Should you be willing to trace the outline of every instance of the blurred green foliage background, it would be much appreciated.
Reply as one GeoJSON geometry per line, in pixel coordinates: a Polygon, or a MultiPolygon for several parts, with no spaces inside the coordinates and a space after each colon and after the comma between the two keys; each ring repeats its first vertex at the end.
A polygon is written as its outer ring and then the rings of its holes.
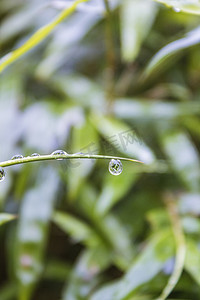
{"type": "MultiPolygon", "coordinates": [[[[194,0],[190,6],[184,1],[157,1],[176,5],[174,10],[152,1],[130,0],[116,1],[93,0],[79,6],[77,11],[60,24],[45,40],[11,65],[0,76],[0,161],[8,160],[15,154],[30,155],[34,152],[46,155],[59,148],[69,153],[82,152],[92,154],[118,155],[135,158],[144,161],[145,165],[123,163],[123,173],[119,176],[112,176],[108,170],[108,161],[100,160],[55,161],[20,165],[6,169],[6,177],[0,186],[0,300],[86,300],[135,300],[166,299],[170,292],[168,299],[200,300],[200,109],[200,51],[199,2],[194,0]],[[172,284],[171,293],[169,279],[172,284]]],[[[73,1],[35,0],[1,0],[0,57],[21,46],[37,30],[48,23],[73,1]]]]}

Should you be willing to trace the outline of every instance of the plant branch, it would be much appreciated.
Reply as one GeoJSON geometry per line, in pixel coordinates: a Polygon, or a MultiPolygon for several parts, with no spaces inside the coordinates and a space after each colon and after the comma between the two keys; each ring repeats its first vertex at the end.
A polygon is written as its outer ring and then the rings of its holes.
{"type": "Polygon", "coordinates": [[[25,157],[18,159],[9,160],[2,162],[0,162],[0,167],[7,167],[15,165],[33,162],[45,161],[49,160],[53,160],[72,159],[116,159],[124,161],[134,162],[139,163],[143,163],[141,161],[129,158],[120,157],[110,156],[98,155],[78,154],[70,154],[64,155],[66,154],[62,154],[58,155],[46,155],[36,156],[30,157],[32,156],[25,157]]]}
{"type": "Polygon", "coordinates": [[[186,247],[183,229],[182,228],[181,221],[178,213],[177,208],[174,197],[170,194],[166,194],[165,199],[164,199],[166,204],[167,210],[169,214],[173,230],[176,246],[176,253],[175,264],[174,269],[169,279],[167,284],[161,294],[156,300],[165,300],[173,290],[177,283],[182,273],[184,267],[184,263],[186,254],[186,247]]]}

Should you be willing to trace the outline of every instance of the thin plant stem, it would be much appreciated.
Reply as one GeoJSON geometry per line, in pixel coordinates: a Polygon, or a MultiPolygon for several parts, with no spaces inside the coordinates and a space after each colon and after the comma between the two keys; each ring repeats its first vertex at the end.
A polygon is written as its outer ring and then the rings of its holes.
{"type": "Polygon", "coordinates": [[[175,240],[176,246],[176,253],[174,269],[169,279],[167,284],[161,294],[156,300],[165,300],[173,290],[181,276],[184,267],[184,263],[186,254],[186,247],[183,229],[182,228],[181,221],[177,210],[177,206],[174,199],[173,195],[169,194],[166,194],[165,199],[166,207],[170,217],[171,222],[175,240]]]}
{"type": "Polygon", "coordinates": [[[116,159],[124,161],[134,162],[139,163],[143,163],[141,161],[129,158],[120,157],[110,156],[99,155],[79,154],[66,154],[68,155],[63,154],[57,155],[51,155],[53,154],[49,155],[33,156],[34,157],[29,156],[18,159],[9,160],[2,162],[0,162],[0,167],[6,167],[33,162],[37,162],[44,161],[53,160],[72,159],[116,159]]]}

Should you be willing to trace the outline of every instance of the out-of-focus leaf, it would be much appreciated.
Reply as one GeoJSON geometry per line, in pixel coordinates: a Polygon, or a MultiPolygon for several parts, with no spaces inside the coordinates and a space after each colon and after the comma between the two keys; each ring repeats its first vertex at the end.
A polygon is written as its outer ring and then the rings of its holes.
{"type": "Polygon", "coordinates": [[[192,217],[188,217],[190,216],[182,218],[182,226],[185,232],[189,234],[199,234],[200,230],[200,220],[196,218],[192,217]]]}
{"type": "Polygon", "coordinates": [[[176,171],[178,175],[192,192],[198,192],[200,188],[200,162],[199,157],[197,151],[195,147],[186,134],[182,132],[173,130],[173,132],[169,132],[161,137],[164,149],[169,158],[171,163],[171,167],[176,171]]]}
{"type": "Polygon", "coordinates": [[[91,28],[93,26],[103,17],[103,13],[95,14],[90,12],[82,11],[75,15],[71,18],[67,20],[67,22],[60,27],[58,32],[55,33],[52,40],[47,48],[47,55],[38,66],[36,72],[36,76],[43,79],[47,78],[67,61],[71,60],[71,56],[73,56],[75,46],[77,50],[77,43],[81,41],[85,36],[91,28]]]}
{"type": "Polygon", "coordinates": [[[156,53],[154,57],[151,59],[146,68],[143,75],[146,80],[148,78],[156,72],[159,74],[161,73],[158,71],[163,71],[163,69],[170,66],[170,61],[168,60],[175,57],[177,60],[180,56],[181,55],[178,56],[182,50],[186,49],[192,46],[196,45],[200,43],[200,27],[197,27],[197,28],[193,30],[186,35],[186,37],[179,39],[171,43],[164,47],[156,53]]]}
{"type": "Polygon", "coordinates": [[[127,62],[130,62],[134,60],[138,54],[142,41],[144,40],[148,33],[154,20],[156,13],[156,5],[153,1],[143,0],[144,1],[136,0],[123,0],[121,10],[121,45],[122,59],[127,62]]]}
{"type": "Polygon", "coordinates": [[[148,164],[153,163],[155,159],[154,155],[150,148],[142,141],[137,137],[135,130],[130,127],[126,124],[116,119],[108,117],[103,117],[99,115],[92,115],[91,119],[94,125],[98,130],[103,137],[115,148],[119,151],[126,155],[129,155],[130,157],[138,159],[148,164]]]}
{"type": "Polygon", "coordinates": [[[98,283],[99,279],[98,276],[99,272],[103,270],[108,264],[111,258],[111,256],[107,250],[107,249],[100,247],[101,248],[87,250],[81,253],[68,281],[67,280],[66,286],[64,290],[62,299],[65,300],[88,299],[91,292],[98,283]]]}
{"type": "MultiPolygon", "coordinates": [[[[134,252],[135,249],[133,248],[129,234],[123,226],[118,218],[111,214],[108,214],[105,218],[104,216],[104,221],[100,227],[105,237],[108,241],[110,246],[110,250],[112,254],[113,263],[121,269],[126,270],[130,264],[132,260],[134,252]]],[[[99,223],[102,218],[101,215],[99,215],[97,219],[99,223]]]]}
{"type": "Polygon", "coordinates": [[[200,13],[200,4],[198,0],[154,0],[157,2],[164,4],[169,7],[172,7],[174,11],[178,13],[179,12],[183,12],[192,14],[196,14],[199,15],[200,13]]]}
{"type": "Polygon", "coordinates": [[[82,221],[81,221],[69,214],[60,212],[56,212],[55,214],[54,212],[53,220],[57,225],[58,226],[67,233],[77,242],[84,242],[87,246],[92,247],[96,246],[99,242],[99,238],[96,234],[93,229],[88,226],[87,224],[82,221]]]}
{"type": "Polygon", "coordinates": [[[94,82],[86,77],[78,75],[79,74],[71,74],[73,75],[63,76],[56,76],[56,77],[54,81],[61,91],[70,99],[77,104],[82,107],[87,107],[85,108],[91,107],[101,111],[105,104],[105,100],[104,93],[100,87],[94,82]]]}
{"type": "Polygon", "coordinates": [[[138,120],[144,121],[171,120],[176,119],[181,117],[192,116],[197,115],[200,108],[200,103],[196,101],[197,102],[179,103],[172,103],[168,101],[151,101],[151,102],[147,99],[137,99],[131,98],[133,99],[121,99],[116,101],[114,106],[114,110],[117,117],[127,120],[134,121],[140,121],[138,120]]]}
{"type": "Polygon", "coordinates": [[[174,242],[171,236],[171,231],[167,230],[164,230],[153,236],[149,241],[148,245],[139,256],[135,262],[121,280],[116,281],[115,283],[101,289],[94,294],[91,298],[91,300],[98,300],[102,299],[107,300],[113,299],[118,300],[124,300],[135,291],[138,287],[154,278],[162,269],[164,264],[174,253],[174,242]]]}
{"type": "Polygon", "coordinates": [[[17,285],[14,283],[9,283],[0,288],[0,299],[3,300],[13,300],[16,295],[17,291],[17,285]]]}
{"type": "Polygon", "coordinates": [[[106,214],[112,207],[114,205],[121,199],[123,198],[123,197],[133,186],[139,175],[138,173],[134,172],[134,166],[130,166],[130,163],[128,167],[126,164],[126,168],[123,173],[119,176],[113,176],[107,172],[106,176],[105,176],[102,190],[97,200],[96,204],[96,208],[99,214],[106,214]]]}
{"type": "Polygon", "coordinates": [[[66,262],[55,260],[49,260],[45,268],[43,276],[46,279],[62,281],[67,279],[65,278],[68,278],[71,270],[71,266],[69,266],[66,262]]]}
{"type": "Polygon", "coordinates": [[[28,148],[33,149],[37,151],[48,152],[52,150],[55,145],[56,128],[55,124],[56,122],[56,118],[50,110],[47,104],[43,102],[39,104],[37,103],[31,105],[25,110],[21,119],[21,125],[24,139],[28,148]],[[38,118],[42,121],[37,122],[38,118]]]}
{"type": "Polygon", "coordinates": [[[155,232],[163,228],[169,227],[170,223],[169,217],[165,209],[163,208],[162,210],[161,208],[159,209],[150,210],[147,214],[147,220],[149,221],[152,228],[154,232],[155,232]]]}
{"type": "Polygon", "coordinates": [[[184,193],[186,194],[182,194],[179,198],[179,208],[181,213],[184,214],[191,214],[197,216],[199,216],[200,214],[200,193],[184,193]]]}
{"type": "Polygon", "coordinates": [[[196,241],[188,237],[186,241],[187,247],[186,257],[185,264],[185,268],[187,271],[200,286],[200,256],[199,241],[196,241]]]}
{"type": "Polygon", "coordinates": [[[82,212],[90,221],[92,227],[101,239],[101,244],[103,247],[107,247],[110,253],[113,263],[121,269],[124,270],[126,269],[132,259],[134,251],[129,234],[125,228],[122,225],[119,219],[110,213],[105,216],[98,212],[96,208],[96,202],[97,196],[93,189],[89,186],[85,186],[82,190],[78,200],[79,200],[78,204],[79,208],[82,212]]]}
{"type": "MultiPolygon", "coordinates": [[[[71,132],[71,136],[70,151],[73,153],[77,153],[79,152],[87,154],[98,154],[98,138],[97,133],[95,129],[85,117],[83,113],[82,115],[73,127],[71,132]]],[[[69,186],[68,194],[71,199],[75,199],[81,186],[85,181],[86,177],[89,175],[93,168],[96,160],[88,160],[78,160],[74,161],[72,160],[68,163],[67,174],[69,186]]]]}
{"type": "MultiPolygon", "coordinates": [[[[24,32],[24,29],[28,30],[32,28],[33,26],[34,20],[37,19],[37,16],[42,13],[41,6],[40,4],[39,8],[36,2],[38,1],[30,1],[32,2],[28,4],[30,5],[23,5],[20,10],[15,8],[16,12],[16,13],[9,16],[1,25],[1,30],[0,43],[5,43],[9,41],[9,39],[11,39],[24,32]]],[[[18,9],[20,4],[18,2],[18,9]]]]}
{"type": "Polygon", "coordinates": [[[53,169],[48,167],[41,170],[37,186],[31,190],[28,191],[24,197],[20,215],[17,236],[17,242],[16,273],[19,284],[19,299],[22,300],[26,299],[26,300],[30,299],[34,288],[41,274],[43,267],[43,258],[48,232],[48,223],[51,217],[57,184],[58,182],[57,175],[53,169]]]}
{"type": "Polygon", "coordinates": [[[199,118],[193,115],[194,116],[183,118],[182,123],[183,124],[190,130],[190,132],[198,138],[199,138],[200,134],[200,122],[199,118]]]}
{"type": "Polygon", "coordinates": [[[16,216],[11,214],[5,213],[0,213],[0,226],[16,218],[16,216]]]}
{"type": "Polygon", "coordinates": [[[59,23],[63,21],[63,20],[74,12],[78,4],[82,3],[83,2],[90,1],[88,0],[77,0],[68,8],[64,9],[57,18],[56,18],[51,22],[37,31],[32,37],[19,48],[9,53],[2,58],[0,62],[0,72],[1,72],[8,66],[13,62],[15,61],[24,54],[30,50],[46,38],[59,23]]]}
{"type": "Polygon", "coordinates": [[[4,141],[1,145],[0,150],[0,154],[1,160],[5,160],[11,157],[8,155],[12,155],[13,151],[19,151],[19,147],[17,148],[16,144],[20,138],[21,130],[20,120],[21,114],[18,108],[18,97],[21,84],[20,83],[19,78],[13,75],[8,76],[0,78],[0,111],[5,113],[1,113],[0,124],[0,141],[4,141]]]}

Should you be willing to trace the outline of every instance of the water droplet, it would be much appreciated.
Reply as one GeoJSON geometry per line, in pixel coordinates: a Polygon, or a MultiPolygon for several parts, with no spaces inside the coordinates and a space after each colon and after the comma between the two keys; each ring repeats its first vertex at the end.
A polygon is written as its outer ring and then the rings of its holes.
{"type": "Polygon", "coordinates": [[[31,157],[36,157],[41,155],[37,153],[33,153],[32,155],[31,153],[31,157]]]}
{"type": "Polygon", "coordinates": [[[5,178],[5,173],[4,169],[0,167],[0,182],[4,180],[5,178]]]}
{"type": "Polygon", "coordinates": [[[123,166],[120,160],[114,159],[112,159],[109,163],[109,172],[113,175],[119,175],[121,174],[123,170],[123,166]]]}
{"type": "Polygon", "coordinates": [[[14,155],[11,159],[11,160],[22,159],[24,157],[21,155],[14,155]]]}
{"type": "Polygon", "coordinates": [[[171,8],[175,11],[173,12],[177,12],[177,13],[181,11],[181,9],[177,7],[175,7],[171,8]]]}
{"type": "MultiPolygon", "coordinates": [[[[67,156],[68,155],[65,151],[61,150],[57,150],[51,153],[53,154],[50,155],[56,155],[54,156],[59,155],[63,155],[67,156]]],[[[57,160],[64,160],[62,158],[58,158],[57,160]]]]}

